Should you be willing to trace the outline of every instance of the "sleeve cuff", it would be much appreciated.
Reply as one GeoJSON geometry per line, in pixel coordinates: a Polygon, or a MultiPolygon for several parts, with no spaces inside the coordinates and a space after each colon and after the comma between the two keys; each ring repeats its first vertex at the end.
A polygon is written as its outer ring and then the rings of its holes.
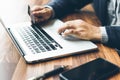
{"type": "Polygon", "coordinates": [[[102,38],[101,42],[103,43],[107,43],[108,41],[108,37],[105,27],[100,27],[101,32],[102,36],[102,38]]]}
{"type": "Polygon", "coordinates": [[[53,11],[53,13],[51,17],[49,18],[51,19],[55,17],[55,13],[54,9],[50,6],[46,5],[44,5],[44,7],[49,8],[53,11]]]}

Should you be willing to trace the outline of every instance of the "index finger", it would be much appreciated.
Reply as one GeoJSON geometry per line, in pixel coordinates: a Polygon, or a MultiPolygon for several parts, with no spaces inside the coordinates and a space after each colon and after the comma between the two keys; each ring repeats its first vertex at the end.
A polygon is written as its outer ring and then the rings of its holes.
{"type": "Polygon", "coordinates": [[[58,33],[60,34],[66,30],[67,29],[73,29],[73,27],[65,23],[64,22],[63,26],[58,29],[58,33]]]}

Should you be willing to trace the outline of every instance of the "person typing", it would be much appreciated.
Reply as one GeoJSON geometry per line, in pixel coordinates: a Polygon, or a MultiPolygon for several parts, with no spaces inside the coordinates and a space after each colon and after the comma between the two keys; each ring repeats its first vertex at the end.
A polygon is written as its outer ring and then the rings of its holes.
{"type": "Polygon", "coordinates": [[[93,3],[93,5],[95,12],[97,16],[100,20],[102,24],[101,26],[96,26],[88,23],[80,19],[69,21],[65,22],[61,28],[59,28],[58,33],[63,33],[64,36],[70,35],[70,34],[74,35],[79,38],[84,40],[99,41],[104,44],[114,48],[119,52],[120,46],[119,42],[120,38],[120,20],[119,22],[120,14],[119,10],[120,8],[120,1],[118,0],[53,0],[44,6],[36,6],[32,7],[31,12],[32,16],[33,14],[35,18],[35,22],[38,23],[44,22],[50,19],[63,17],[64,16],[72,12],[77,9],[80,9],[86,5],[90,3],[93,3]],[[67,29],[67,30],[65,33],[64,31],[67,29]]]}

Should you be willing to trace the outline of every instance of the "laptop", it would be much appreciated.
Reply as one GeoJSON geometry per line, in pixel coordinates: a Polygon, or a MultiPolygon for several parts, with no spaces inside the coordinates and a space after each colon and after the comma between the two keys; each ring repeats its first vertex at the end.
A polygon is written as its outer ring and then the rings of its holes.
{"type": "Polygon", "coordinates": [[[51,20],[45,24],[40,26],[32,25],[31,26],[31,22],[18,23],[13,25],[11,25],[8,27],[5,26],[2,20],[0,20],[3,25],[7,31],[14,44],[19,51],[19,52],[23,57],[27,63],[30,63],[41,62],[57,58],[68,56],[76,54],[78,54],[89,51],[98,49],[97,48],[97,46],[93,43],[90,41],[77,40],[75,41],[67,40],[61,37],[62,36],[57,33],[58,28],[64,23],[58,19],[53,19],[55,20],[51,20]]]}

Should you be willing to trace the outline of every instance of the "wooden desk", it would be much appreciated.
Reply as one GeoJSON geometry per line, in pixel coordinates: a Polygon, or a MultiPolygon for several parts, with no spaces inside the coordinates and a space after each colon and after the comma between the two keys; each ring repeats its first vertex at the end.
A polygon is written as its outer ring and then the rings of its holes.
{"type": "MultiPolygon", "coordinates": [[[[26,80],[31,77],[43,74],[44,73],[55,68],[56,67],[62,65],[70,65],[71,67],[72,68],[90,61],[99,57],[101,57],[108,60],[109,61],[119,66],[120,66],[120,58],[116,52],[116,51],[112,49],[102,45],[103,44],[97,44],[99,48],[99,51],[97,52],[91,52],[84,54],[73,56],[68,57],[59,59],[53,60],[47,62],[35,64],[32,65],[28,64],[25,63],[22,57],[20,59],[18,63],[12,78],[12,80],[26,80]]],[[[20,2],[17,0],[11,0],[17,3],[15,5],[19,7],[20,6],[22,6],[20,10],[15,11],[15,12],[19,11],[20,13],[17,14],[17,20],[14,15],[9,18],[11,19],[9,19],[5,17],[5,18],[7,22],[8,23],[12,23],[10,22],[14,23],[18,22],[27,21],[27,18],[29,17],[24,16],[23,18],[22,14],[23,16],[25,12],[24,8],[25,10],[26,4],[24,3],[30,3],[31,5],[38,4],[44,4],[49,1],[47,0],[20,0],[20,2]],[[12,20],[12,21],[9,20],[13,19],[12,20]]],[[[95,16],[94,13],[90,12],[82,11],[82,12],[71,14],[61,19],[61,20],[65,21],[79,18],[84,20],[88,22],[89,23],[96,25],[100,25],[98,20],[95,16]]],[[[10,41],[7,41],[6,40],[9,40],[7,39],[8,38],[4,39],[5,40],[7,45],[7,43],[9,43],[11,47],[5,48],[1,47],[1,49],[5,49],[7,52],[7,50],[11,51],[12,50],[12,52],[10,53],[15,53],[15,55],[18,53],[13,46],[10,41]],[[10,48],[12,47],[12,49],[10,48]]],[[[117,75],[116,75],[110,78],[109,80],[119,80],[120,78],[120,74],[119,74],[117,75]]],[[[47,79],[48,80],[59,80],[58,76],[54,76],[47,79]]],[[[19,56],[15,56],[16,60],[15,58],[14,60],[16,64],[19,58],[19,56]]],[[[89,5],[86,9],[88,10],[91,9],[89,5]]],[[[3,41],[3,39],[2,38],[1,41],[2,43],[3,41]]],[[[13,6],[12,9],[14,9],[13,6]]],[[[2,50],[1,52],[3,53],[2,50]]],[[[8,0],[4,0],[6,1],[8,0]]],[[[13,57],[15,57],[13,56],[11,56],[13,57]]]]}
{"type": "Polygon", "coordinates": [[[8,37],[6,32],[4,28],[1,24],[0,22],[0,76],[1,80],[10,80],[13,74],[17,64],[19,60],[20,56],[18,52],[13,45],[9,37],[8,37]]]}
{"type": "MultiPolygon", "coordinates": [[[[112,49],[106,47],[100,44],[98,45],[99,47],[100,52],[99,50],[99,52],[89,53],[90,54],[85,54],[74,56],[69,57],[65,58],[59,59],[54,60],[42,63],[30,65],[25,63],[22,57],[21,59],[20,59],[15,71],[13,76],[12,80],[26,80],[31,77],[40,75],[53,69],[58,66],[63,65],[67,65],[71,66],[71,68],[81,65],[96,58],[100,57],[105,59],[119,66],[120,66],[120,58],[116,52],[112,49]]],[[[112,77],[109,79],[107,80],[119,80],[120,78],[120,74],[116,75],[112,77]]],[[[59,80],[59,77],[58,76],[54,76],[47,79],[48,80],[59,80]]]]}

